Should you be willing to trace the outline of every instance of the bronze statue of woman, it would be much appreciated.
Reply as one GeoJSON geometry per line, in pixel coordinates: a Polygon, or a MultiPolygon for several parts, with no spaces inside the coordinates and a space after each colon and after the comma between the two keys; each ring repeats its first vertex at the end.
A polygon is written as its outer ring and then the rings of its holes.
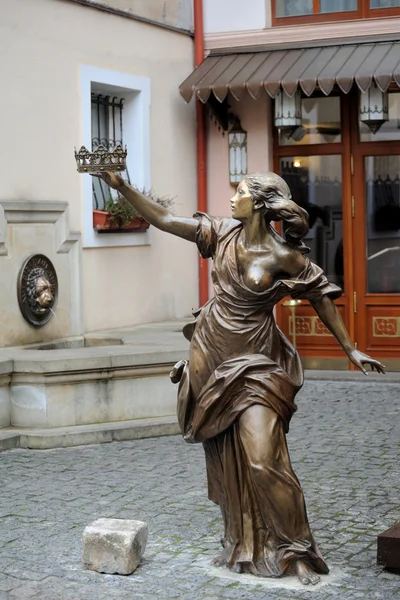
{"type": "Polygon", "coordinates": [[[203,442],[206,458],[209,498],[220,506],[224,522],[223,554],[215,560],[235,571],[269,577],[296,574],[303,584],[316,584],[328,568],[310,531],[302,489],[291,465],[286,440],[290,420],[296,408],[293,398],[303,385],[303,372],[298,354],[276,325],[273,313],[274,306],[286,296],[308,299],[321,320],[336,338],[351,361],[366,374],[365,365],[384,373],[384,365],[357,350],[351,341],[333,300],[341,295],[341,290],[327,280],[321,269],[307,258],[303,239],[308,231],[308,214],[292,201],[290,191],[284,180],[274,173],[248,175],[239,185],[231,202],[232,218],[216,218],[197,212],[192,219],[170,215],[165,208],[136,191],[114,173],[99,174],[109,186],[119,191],[149,223],[164,231],[196,243],[202,256],[213,259],[212,279],[215,295],[196,314],[195,322],[185,327],[184,333],[190,341],[190,360],[178,362],[171,375],[173,382],[179,382],[178,401],[178,417],[184,438],[189,443],[203,442]],[[286,238],[277,235],[271,221],[284,221],[286,238]]]}

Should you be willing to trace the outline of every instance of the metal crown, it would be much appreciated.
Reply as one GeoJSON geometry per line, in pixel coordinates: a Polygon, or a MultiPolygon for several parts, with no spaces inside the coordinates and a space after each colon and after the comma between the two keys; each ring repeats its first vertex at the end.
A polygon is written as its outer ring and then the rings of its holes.
{"type": "Polygon", "coordinates": [[[115,147],[109,150],[103,145],[99,145],[91,152],[83,145],[77,153],[75,148],[75,156],[78,172],[83,173],[90,173],[108,171],[117,171],[121,172],[126,170],[126,163],[127,149],[122,147],[121,144],[116,144],[115,147]]]}

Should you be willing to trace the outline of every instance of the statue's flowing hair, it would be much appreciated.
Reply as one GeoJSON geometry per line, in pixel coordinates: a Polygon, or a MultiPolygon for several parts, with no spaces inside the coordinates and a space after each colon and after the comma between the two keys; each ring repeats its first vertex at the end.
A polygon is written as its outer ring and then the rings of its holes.
{"type": "Polygon", "coordinates": [[[303,239],[309,230],[308,217],[308,213],[293,201],[290,190],[286,182],[278,175],[272,172],[266,173],[257,173],[246,176],[244,180],[252,196],[255,209],[260,210],[265,216],[267,221],[283,221],[283,226],[287,243],[297,248],[300,252],[304,254],[309,252],[309,248],[303,244],[303,239]]]}

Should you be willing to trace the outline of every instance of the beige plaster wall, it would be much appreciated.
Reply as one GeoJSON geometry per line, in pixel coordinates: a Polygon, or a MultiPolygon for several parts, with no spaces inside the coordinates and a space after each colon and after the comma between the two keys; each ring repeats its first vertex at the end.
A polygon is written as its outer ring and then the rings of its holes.
{"type": "MultiPolygon", "coordinates": [[[[79,68],[83,64],[151,78],[151,157],[152,187],[161,195],[167,194],[176,197],[176,213],[191,215],[196,209],[195,124],[193,105],[184,105],[177,88],[193,67],[193,41],[188,36],[89,8],[70,1],[52,0],[3,0],[4,5],[0,25],[0,47],[3,58],[0,65],[0,74],[3,92],[0,97],[0,112],[3,116],[2,125],[0,200],[36,201],[40,200],[69,202],[70,230],[83,231],[82,177],[76,173],[73,149],[81,143],[81,108],[79,68]]],[[[181,317],[190,313],[191,308],[197,305],[197,254],[194,245],[154,230],[150,247],[83,249],[83,281],[84,327],[86,331],[181,317]]],[[[1,261],[8,258],[0,256],[0,284],[2,272],[1,261]]]]}
{"type": "Polygon", "coordinates": [[[203,0],[204,26],[205,35],[226,32],[246,31],[257,30],[270,26],[270,0],[251,0],[251,2],[245,2],[242,0],[203,0]]]}
{"type": "MultiPolygon", "coordinates": [[[[150,19],[163,24],[191,31],[193,30],[193,0],[94,0],[97,4],[124,11],[130,14],[150,19]]],[[[80,1],[78,0],[65,0],[68,1],[80,1]]]]}
{"type": "MultiPolygon", "coordinates": [[[[247,133],[248,157],[248,173],[273,170],[272,137],[271,115],[272,101],[267,94],[262,94],[258,100],[252,99],[247,93],[239,103],[230,95],[229,100],[230,109],[233,114],[239,117],[242,126],[247,133]]],[[[208,212],[215,216],[231,216],[229,200],[236,192],[236,186],[229,184],[229,161],[228,136],[220,131],[210,118],[208,124],[207,157],[208,181],[208,212]]],[[[209,285],[210,297],[213,293],[211,278],[209,276],[209,285]]],[[[213,265],[209,260],[209,271],[213,265]]]]}
{"type": "MultiPolygon", "coordinates": [[[[229,97],[230,112],[239,117],[242,126],[247,133],[248,161],[248,172],[267,171],[273,169],[271,118],[272,102],[268,95],[263,93],[257,101],[253,99],[246,93],[244,97],[239,103],[233,97],[229,97]]],[[[230,216],[229,200],[235,193],[235,187],[229,184],[229,161],[228,136],[222,134],[209,118],[208,125],[207,167],[208,171],[208,206],[210,214],[217,216],[230,216]]]]}

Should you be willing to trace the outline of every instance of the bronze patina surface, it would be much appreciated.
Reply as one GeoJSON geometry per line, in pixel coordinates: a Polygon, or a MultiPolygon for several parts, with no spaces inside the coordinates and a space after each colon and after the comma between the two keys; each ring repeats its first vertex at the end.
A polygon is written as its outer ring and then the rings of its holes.
{"type": "Polygon", "coordinates": [[[39,254],[29,256],[22,265],[18,277],[17,286],[18,300],[21,312],[27,322],[36,327],[44,326],[54,314],[53,309],[56,303],[58,294],[58,284],[57,275],[53,265],[46,256],[39,254]]]}
{"type": "Polygon", "coordinates": [[[176,217],[126,184],[120,176],[112,173],[99,173],[109,186],[119,190],[148,222],[162,230],[196,243],[202,256],[213,260],[212,277],[215,295],[195,315],[195,321],[184,328],[184,334],[190,341],[190,360],[178,363],[171,374],[172,381],[178,384],[178,417],[184,439],[190,443],[202,443],[205,451],[209,498],[220,506],[224,522],[223,553],[215,561],[235,571],[270,577],[293,573],[305,584],[314,584],[329,570],[310,531],[302,489],[291,465],[286,440],[290,420],[296,409],[294,400],[303,383],[303,371],[297,351],[277,327],[273,313],[274,305],[285,297],[309,300],[320,318],[336,338],[351,361],[366,374],[365,365],[384,373],[384,365],[355,349],[333,300],[343,292],[328,281],[321,269],[309,260],[303,238],[308,233],[308,214],[292,201],[290,191],[284,180],[274,173],[248,175],[239,185],[231,202],[232,218],[217,218],[197,212],[193,218],[176,217]],[[285,238],[279,236],[272,226],[273,221],[284,221],[285,238]]]}

